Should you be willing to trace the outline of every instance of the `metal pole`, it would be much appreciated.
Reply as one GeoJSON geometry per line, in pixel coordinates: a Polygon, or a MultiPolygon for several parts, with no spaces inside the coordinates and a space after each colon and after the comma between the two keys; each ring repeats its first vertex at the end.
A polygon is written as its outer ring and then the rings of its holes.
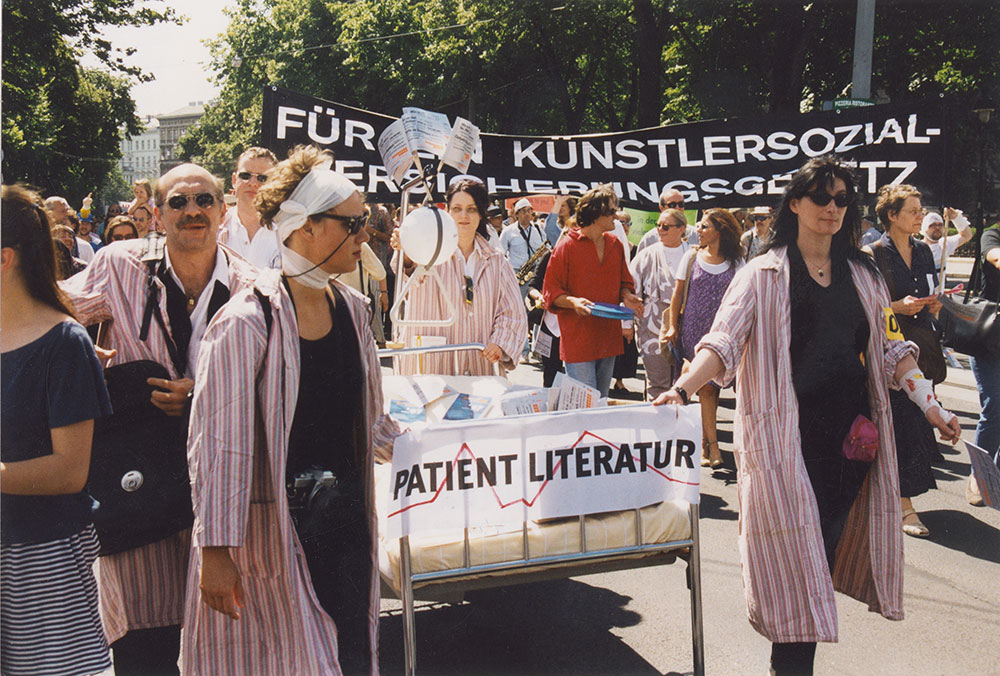
{"type": "Polygon", "coordinates": [[[857,0],[855,38],[853,57],[853,65],[852,98],[866,99],[871,98],[871,85],[874,21],[876,0],[857,0]]]}
{"type": "Polygon", "coordinates": [[[406,676],[415,676],[416,650],[414,606],[409,540],[407,535],[400,539],[400,561],[401,591],[404,649],[404,668],[406,676]]]}
{"type": "Polygon", "coordinates": [[[692,544],[688,564],[688,571],[690,582],[690,597],[692,622],[693,670],[694,676],[704,676],[704,645],[701,590],[700,561],[699,504],[691,504],[689,508],[689,517],[691,524],[691,534],[692,544]]]}

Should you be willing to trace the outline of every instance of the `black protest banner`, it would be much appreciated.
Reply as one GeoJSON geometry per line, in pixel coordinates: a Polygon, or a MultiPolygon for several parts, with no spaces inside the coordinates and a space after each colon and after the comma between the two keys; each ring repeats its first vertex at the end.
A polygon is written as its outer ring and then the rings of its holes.
{"type": "MultiPolygon", "coordinates": [[[[602,182],[612,182],[626,203],[642,208],[654,207],[663,188],[676,188],[684,194],[688,207],[747,206],[776,203],[792,173],[812,157],[834,152],[856,162],[861,196],[871,198],[883,184],[904,182],[914,184],[930,199],[944,190],[947,174],[944,107],[936,103],[901,104],[749,119],[723,119],[605,134],[542,137],[483,134],[468,172],[483,179],[491,193],[509,195],[554,192],[580,193],[602,182]]],[[[377,150],[378,136],[395,118],[267,85],[263,97],[263,144],[282,157],[296,144],[315,144],[334,151],[337,169],[353,180],[374,201],[397,201],[400,189],[388,178],[377,150]]],[[[432,185],[436,195],[443,194],[453,170],[447,167],[432,185]]]]}

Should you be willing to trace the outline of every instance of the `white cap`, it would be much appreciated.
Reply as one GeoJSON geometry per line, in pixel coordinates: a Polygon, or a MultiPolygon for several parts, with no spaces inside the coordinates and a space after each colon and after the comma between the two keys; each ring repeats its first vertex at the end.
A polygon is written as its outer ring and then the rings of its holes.
{"type": "Polygon", "coordinates": [[[764,206],[755,206],[750,212],[751,215],[771,215],[771,208],[764,206]]]}
{"type": "Polygon", "coordinates": [[[515,203],[514,210],[515,213],[526,207],[533,209],[531,202],[526,198],[521,198],[515,203]]]}

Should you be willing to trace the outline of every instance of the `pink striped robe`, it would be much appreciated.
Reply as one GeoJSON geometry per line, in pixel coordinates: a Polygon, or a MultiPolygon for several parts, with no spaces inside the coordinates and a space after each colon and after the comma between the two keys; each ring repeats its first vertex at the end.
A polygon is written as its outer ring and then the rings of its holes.
{"type": "Polygon", "coordinates": [[[789,273],[786,248],[777,248],[750,261],[733,279],[710,331],[696,349],[712,349],[724,362],[727,382],[736,376],[739,468],[739,545],[749,618],[754,628],[772,642],[834,641],[838,639],[834,588],[868,604],[869,609],[891,619],[902,619],[903,549],[895,443],[888,394],[898,361],[917,350],[913,343],[887,339],[884,311],[891,304],[883,279],[861,265],[850,261],[853,279],[871,329],[865,358],[871,410],[880,435],[878,455],[851,510],[838,548],[832,580],[825,555],[817,508],[800,449],[797,400],[791,383],[789,273]]]}
{"type": "MultiPolygon", "coordinates": [[[[477,234],[473,256],[479,255],[473,285],[473,304],[465,303],[465,275],[464,256],[457,250],[447,262],[435,267],[441,286],[429,279],[420,280],[409,292],[403,313],[404,318],[441,319],[447,315],[442,299],[442,287],[452,300],[458,314],[457,322],[449,327],[403,327],[401,339],[407,347],[414,347],[416,335],[446,336],[447,344],[470,343],[497,344],[504,352],[501,372],[514,369],[527,337],[527,314],[511,266],[505,256],[477,234]]],[[[422,356],[424,373],[451,375],[493,375],[493,366],[476,351],[457,352],[457,370],[452,353],[422,356]]],[[[417,359],[400,358],[400,373],[411,374],[417,372],[417,359]]]]}
{"type": "MultiPolygon", "coordinates": [[[[267,346],[265,321],[258,299],[250,289],[234,295],[209,326],[199,356],[188,453],[195,516],[192,553],[182,637],[182,674],[207,676],[238,675],[311,676],[340,675],[335,624],[318,603],[288,508],[284,484],[288,440],[298,397],[300,364],[299,337],[294,307],[276,271],[261,271],[256,285],[271,300],[273,325],[267,346]],[[235,621],[210,608],[200,599],[199,580],[201,547],[229,546],[242,578],[245,600],[240,619],[235,621]]],[[[371,581],[370,629],[373,674],[377,674],[379,589],[372,453],[388,460],[397,428],[382,411],[381,373],[369,324],[370,312],[365,298],[337,282],[348,304],[359,342],[367,384],[364,426],[374,431],[368,451],[366,499],[371,519],[373,575],[371,581]]]]}
{"type": "MultiPolygon", "coordinates": [[[[147,341],[140,341],[139,335],[146,298],[147,266],[139,260],[146,249],[143,239],[114,243],[102,248],[88,267],[60,285],[73,303],[77,319],[85,325],[113,319],[108,335],[108,347],[118,350],[110,365],[140,360],[153,360],[165,366],[173,379],[180,378],[172,364],[162,332],[154,321],[151,325],[147,341]]],[[[109,643],[121,638],[127,631],[180,624],[183,618],[184,587],[189,553],[190,531],[186,530],[176,535],[137,549],[99,558],[98,573],[102,618],[109,643]]],[[[231,294],[250,285],[257,271],[239,257],[223,248],[228,256],[231,294]]],[[[163,284],[157,279],[160,290],[160,311],[166,326],[170,327],[163,284]]]]}

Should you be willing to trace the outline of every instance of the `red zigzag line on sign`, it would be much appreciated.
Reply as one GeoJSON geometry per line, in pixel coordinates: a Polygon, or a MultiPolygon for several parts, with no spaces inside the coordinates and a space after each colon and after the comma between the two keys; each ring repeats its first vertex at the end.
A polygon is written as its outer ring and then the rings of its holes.
{"type": "MultiPolygon", "coordinates": [[[[530,501],[523,498],[518,498],[506,503],[502,502],[493,485],[488,486],[501,510],[521,502],[528,507],[533,506],[550,481],[550,479],[546,479],[542,484],[536,494],[530,501]]],[[[447,485],[443,479],[440,485],[432,497],[427,500],[409,505],[389,514],[389,518],[393,517],[417,507],[434,503],[447,485]]],[[[570,448],[574,448],[588,435],[610,446],[616,450],[621,450],[619,446],[588,431],[584,431],[570,448]]],[[[450,469],[453,470],[463,452],[467,452],[474,461],[479,459],[471,450],[467,443],[463,443],[451,464],[450,469]]],[[[672,482],[692,486],[699,486],[698,482],[687,482],[672,478],[647,464],[647,469],[672,482]]],[[[563,462],[562,458],[553,468],[553,476],[563,462]]],[[[631,456],[633,460],[639,461],[635,456],[631,456]]]]}

